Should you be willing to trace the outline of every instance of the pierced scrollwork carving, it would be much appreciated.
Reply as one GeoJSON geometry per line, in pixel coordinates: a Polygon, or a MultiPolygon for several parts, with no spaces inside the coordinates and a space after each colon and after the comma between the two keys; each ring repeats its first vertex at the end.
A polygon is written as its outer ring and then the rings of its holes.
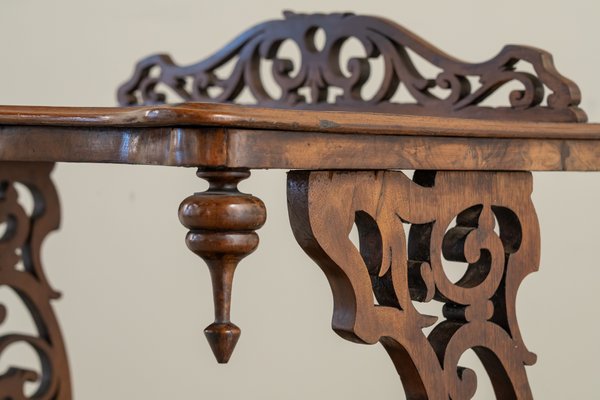
{"type": "Polygon", "coordinates": [[[487,371],[498,399],[532,399],[524,366],[534,364],[537,357],[524,346],[517,322],[515,308],[517,289],[526,275],[537,270],[539,263],[539,226],[530,197],[532,186],[531,173],[475,172],[433,172],[417,171],[412,181],[400,171],[294,171],[288,175],[288,202],[291,225],[298,243],[325,272],[334,294],[333,329],[343,337],[361,343],[382,343],[394,362],[409,399],[471,399],[476,392],[477,378],[473,370],[459,366],[459,358],[469,349],[474,350],[487,371]],[[435,324],[436,317],[420,313],[413,302],[439,301],[444,317],[427,336],[422,330],[435,324]],[[456,281],[450,279],[444,267],[444,259],[469,264],[464,275],[456,281]],[[358,250],[348,236],[354,224],[358,227],[360,245],[358,250]],[[407,239],[403,224],[411,224],[407,239]],[[373,293],[378,303],[373,304],[373,293]]]}
{"type": "Polygon", "coordinates": [[[477,118],[584,122],[586,114],[579,108],[580,93],[576,84],[558,73],[550,54],[542,50],[524,46],[508,45],[489,61],[478,63],[466,63],[450,56],[401,26],[383,18],[349,14],[299,14],[285,12],[285,19],[265,22],[246,31],[209,58],[189,66],[179,66],[166,54],[154,55],[139,61],[132,77],[117,91],[120,105],[162,104],[167,101],[166,88],[183,101],[218,102],[237,102],[243,89],[248,89],[257,104],[261,106],[312,109],[352,110],[477,118]],[[362,88],[372,74],[370,60],[380,57],[383,62],[383,74],[374,95],[366,100],[362,88]],[[511,91],[500,107],[482,106],[482,102],[511,82],[517,83],[520,88],[511,91]],[[361,42],[365,56],[342,59],[342,49],[351,37],[361,42]],[[300,61],[280,56],[281,45],[290,40],[300,49],[300,61]],[[418,68],[411,50],[441,72],[428,76],[418,68]],[[264,72],[271,75],[281,94],[277,96],[269,93],[263,76],[264,72]],[[393,99],[402,85],[414,102],[398,102],[393,99]],[[314,42],[317,30],[324,32],[325,38],[322,48],[314,42]],[[230,62],[234,64],[233,70],[220,78],[222,67],[230,62]],[[261,71],[264,59],[272,61],[271,71],[261,71]],[[530,64],[534,73],[520,67],[521,63],[530,64]],[[310,94],[310,100],[301,92],[306,88],[310,94]],[[334,91],[342,93],[332,99],[334,91]]]}
{"type": "MultiPolygon", "coordinates": [[[[51,306],[50,301],[59,298],[59,294],[51,288],[45,276],[41,260],[41,246],[46,236],[58,228],[60,218],[58,196],[49,175],[53,167],[53,163],[30,163],[4,162],[0,165],[0,222],[4,227],[3,234],[0,234],[0,286],[8,287],[17,294],[29,311],[35,324],[37,335],[12,333],[0,334],[0,358],[10,346],[20,343],[30,346],[40,359],[41,371],[37,372],[19,367],[12,367],[0,376],[0,398],[14,400],[38,399],[43,400],[69,400],[71,396],[70,378],[65,349],[57,320],[51,306]],[[21,203],[16,188],[16,182],[27,188],[33,199],[33,208],[29,215],[21,203]],[[24,387],[27,382],[38,382],[37,390],[29,396],[25,396],[24,387]],[[21,261],[24,268],[17,267],[21,261]]],[[[5,306],[0,305],[0,327],[5,320],[9,311],[5,306]]]]}

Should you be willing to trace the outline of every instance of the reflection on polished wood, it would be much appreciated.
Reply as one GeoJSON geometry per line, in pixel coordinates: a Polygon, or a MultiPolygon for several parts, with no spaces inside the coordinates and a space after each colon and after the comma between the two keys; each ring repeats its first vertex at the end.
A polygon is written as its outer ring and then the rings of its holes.
{"type": "MultiPolygon", "coordinates": [[[[204,331],[218,362],[228,362],[241,332],[230,317],[233,277],[237,264],[259,246],[256,232],[266,221],[266,207],[260,199],[237,190],[238,182],[249,177],[251,169],[278,168],[295,170],[288,175],[288,210],[295,238],[322,269],[331,285],[335,303],[333,327],[342,337],[361,343],[382,343],[394,362],[409,399],[471,399],[478,385],[474,372],[459,365],[460,355],[472,348],[486,367],[498,399],[530,399],[533,395],[524,369],[537,359],[523,344],[516,317],[515,301],[519,283],[539,265],[539,227],[530,198],[532,187],[531,171],[600,171],[600,124],[586,123],[587,115],[578,107],[581,97],[578,85],[558,72],[549,53],[525,46],[507,46],[484,63],[468,63],[450,56],[404,28],[383,18],[347,14],[286,14],[283,20],[269,21],[249,29],[213,55],[190,66],[179,66],[167,55],[153,55],[139,62],[130,78],[118,90],[119,108],[0,106],[0,210],[7,229],[0,237],[0,255],[5,249],[8,255],[0,260],[0,282],[21,291],[40,331],[40,337],[2,336],[0,350],[17,340],[25,340],[37,349],[42,363],[42,383],[36,398],[70,400],[70,387],[65,351],[49,301],[57,296],[46,282],[39,260],[40,241],[58,224],[58,204],[48,176],[52,162],[92,162],[196,167],[199,177],[209,180],[209,190],[186,197],[179,209],[179,219],[188,230],[185,241],[189,249],[205,260],[211,272],[215,319],[204,331]],[[15,205],[14,180],[26,183],[37,203],[27,220],[15,205]],[[365,99],[361,90],[371,74],[369,60],[383,58],[384,74],[374,98],[365,99]],[[421,329],[434,324],[436,318],[418,313],[412,302],[439,301],[444,318],[427,337],[421,329]],[[351,57],[342,72],[341,47],[352,37],[364,46],[365,57],[351,57]],[[469,264],[461,280],[451,283],[442,267],[442,259],[469,264]],[[261,61],[272,62],[271,75],[282,96],[272,97],[262,84],[261,61]],[[278,55],[283,42],[291,40],[299,47],[301,60],[294,74],[294,61],[278,55]],[[485,106],[485,101],[507,83],[519,83],[497,107],[485,106]],[[411,50],[441,71],[434,76],[424,76],[411,57],[411,50]],[[255,105],[216,104],[236,102],[245,88],[255,99],[255,105]],[[360,232],[360,249],[356,249],[347,237],[354,223],[360,232]],[[412,101],[402,103],[392,100],[401,86],[407,90],[412,101]],[[26,271],[14,270],[16,239],[26,271]],[[166,106],[168,95],[174,95],[186,103],[166,106]],[[224,76],[219,69],[234,59],[234,68],[224,76]],[[397,169],[416,169],[412,180],[397,169]],[[316,43],[317,31],[324,33],[324,43],[316,43]],[[411,224],[409,237],[404,236],[403,225],[411,224]]],[[[35,372],[12,369],[0,377],[0,398],[25,399],[22,383],[36,379],[35,372]]]]}
{"type": "Polygon", "coordinates": [[[228,363],[242,331],[230,319],[231,298],[234,273],[239,262],[256,249],[259,243],[258,235],[254,231],[262,227],[266,220],[266,208],[261,200],[251,195],[242,193],[237,188],[238,183],[251,175],[248,170],[200,170],[196,174],[209,182],[209,190],[188,197],[180,204],[179,215],[181,223],[190,230],[186,237],[186,243],[189,249],[203,259],[209,267],[213,288],[215,316],[215,322],[205,328],[205,334],[218,363],[228,363]]]}
{"type": "Polygon", "coordinates": [[[225,104],[183,104],[185,105],[129,108],[0,107],[0,158],[4,160],[39,161],[100,162],[201,167],[311,169],[388,169],[530,170],[534,171],[600,170],[600,124],[489,121],[449,118],[345,112],[277,110],[225,104]]]}

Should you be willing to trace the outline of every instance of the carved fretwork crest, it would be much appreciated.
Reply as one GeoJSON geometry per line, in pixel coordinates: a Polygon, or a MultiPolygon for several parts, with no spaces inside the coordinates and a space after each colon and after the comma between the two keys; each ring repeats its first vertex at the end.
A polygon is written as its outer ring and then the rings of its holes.
{"type": "Polygon", "coordinates": [[[528,274],[537,270],[539,263],[539,226],[530,197],[532,186],[531,173],[475,172],[416,172],[413,181],[400,171],[294,171],[288,176],[288,198],[290,219],[296,240],[326,274],[334,295],[333,329],[343,337],[361,343],[382,343],[394,362],[409,399],[459,400],[472,398],[477,388],[477,377],[473,370],[459,366],[459,358],[469,349],[473,349],[489,374],[497,399],[532,399],[524,366],[534,364],[537,357],[525,347],[517,324],[515,305],[518,286],[528,274]],[[416,302],[438,302],[443,311],[441,321],[417,311],[416,302]],[[451,280],[446,272],[443,260],[465,263],[467,267],[461,279],[451,280]],[[348,236],[354,224],[358,229],[360,246],[356,247],[348,236]],[[427,336],[422,330],[437,323],[427,336]],[[408,238],[403,228],[410,224],[408,238]]]}
{"type": "Polygon", "coordinates": [[[144,105],[177,101],[216,102],[238,102],[243,91],[249,92],[255,104],[268,107],[365,111],[476,118],[576,122],[586,121],[586,115],[578,106],[581,97],[577,85],[556,71],[551,55],[543,50],[522,46],[508,45],[488,61],[480,63],[463,62],[443,52],[401,26],[383,18],[350,14],[297,14],[286,11],[284,20],[273,20],[255,26],[240,35],[221,50],[200,62],[187,66],[179,66],[166,54],[154,55],[139,61],[132,77],[119,88],[118,97],[120,105],[144,105]],[[373,74],[371,60],[382,59],[383,73],[378,76],[378,89],[367,98],[362,91],[365,83],[373,74]],[[365,56],[354,56],[344,59],[341,50],[350,39],[359,40],[365,56]],[[480,104],[508,84],[513,85],[500,106],[494,107],[480,104]],[[279,53],[285,42],[291,42],[299,51],[300,59],[295,61],[279,53]],[[429,77],[415,62],[417,55],[437,71],[429,77]],[[402,88],[408,94],[411,101],[398,101],[394,98],[402,88]],[[264,75],[270,75],[269,81],[277,87],[277,96],[268,90],[264,75]],[[324,35],[324,43],[317,45],[316,34],[320,30],[324,35]],[[167,94],[175,95],[176,99],[168,99],[167,94]],[[266,71],[265,60],[271,63],[266,71]],[[228,64],[233,64],[233,68],[223,68],[228,64]]]}

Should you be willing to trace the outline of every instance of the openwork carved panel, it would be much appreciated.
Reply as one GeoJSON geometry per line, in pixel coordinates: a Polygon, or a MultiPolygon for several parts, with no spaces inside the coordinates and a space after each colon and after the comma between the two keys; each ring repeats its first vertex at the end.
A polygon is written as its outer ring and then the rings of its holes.
{"type": "Polygon", "coordinates": [[[288,198],[290,219],[296,240],[326,274],[334,295],[333,329],[341,336],[352,341],[371,344],[381,342],[394,362],[409,399],[471,399],[477,390],[477,377],[472,370],[458,365],[461,354],[470,349],[474,350],[490,376],[497,399],[532,399],[524,366],[535,364],[536,356],[527,349],[520,334],[515,312],[516,293],[522,280],[539,266],[539,227],[531,200],[532,182],[531,173],[473,172],[416,172],[413,181],[400,171],[294,171],[288,175],[288,198]],[[463,277],[455,281],[451,280],[445,270],[443,259],[469,264],[463,277]],[[438,301],[443,312],[442,321],[418,311],[414,303],[438,301]],[[348,236],[354,224],[358,227],[360,245],[358,250],[348,236]],[[410,224],[409,235],[405,236],[404,224],[410,224]],[[435,324],[428,336],[422,330],[435,324]]]}
{"type": "Polygon", "coordinates": [[[524,46],[508,45],[487,62],[467,63],[448,55],[401,26],[383,18],[350,14],[297,14],[286,11],[284,20],[273,20],[255,26],[240,35],[221,50],[200,62],[187,66],[179,66],[166,54],[154,55],[139,61],[132,77],[117,91],[120,105],[158,104],[168,102],[167,94],[175,95],[176,101],[237,102],[245,88],[251,94],[256,104],[271,107],[369,111],[495,119],[562,121],[586,121],[586,114],[578,106],[581,95],[576,84],[558,72],[549,53],[539,49],[524,46]],[[375,93],[367,99],[363,92],[364,85],[373,74],[371,60],[381,58],[383,69],[375,93]],[[484,106],[480,104],[506,85],[516,83],[517,88],[509,92],[499,107],[484,106]],[[343,49],[350,39],[360,41],[365,56],[344,56],[343,49]],[[280,52],[285,43],[292,43],[299,51],[301,60],[293,60],[280,52]],[[419,68],[415,53],[438,72],[429,74],[419,68]],[[413,101],[394,101],[401,87],[413,101]],[[316,41],[317,32],[325,33],[322,48],[316,41]],[[269,90],[268,80],[274,82],[279,94],[269,90]],[[272,62],[269,68],[264,60],[272,62]],[[265,80],[265,75],[273,79],[265,80]]]}
{"type": "MultiPolygon", "coordinates": [[[[0,286],[8,287],[17,294],[29,311],[36,326],[37,335],[14,333],[0,334],[0,358],[12,345],[23,344],[30,346],[40,359],[41,371],[37,372],[17,366],[9,368],[4,374],[0,375],[0,398],[14,400],[37,399],[52,400],[56,399],[67,400],[71,398],[70,380],[65,349],[56,317],[49,301],[59,298],[59,294],[51,288],[45,276],[41,260],[41,247],[45,237],[59,226],[59,206],[57,194],[49,175],[53,167],[52,163],[24,163],[2,162],[0,166],[0,223],[4,227],[0,232],[0,286]],[[16,187],[17,182],[27,188],[33,199],[32,212],[28,213],[20,200],[16,187]],[[30,396],[24,395],[24,387],[27,382],[38,382],[39,385],[35,393],[30,396]]],[[[10,310],[0,303],[0,329],[10,310]]]]}

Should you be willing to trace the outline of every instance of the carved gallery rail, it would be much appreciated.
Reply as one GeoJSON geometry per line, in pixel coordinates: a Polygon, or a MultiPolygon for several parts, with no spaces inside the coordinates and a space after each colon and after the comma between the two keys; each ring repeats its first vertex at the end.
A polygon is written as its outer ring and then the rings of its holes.
{"type": "MultiPolygon", "coordinates": [[[[472,348],[485,366],[498,399],[532,399],[525,368],[537,360],[523,342],[516,319],[515,300],[521,280],[538,269],[540,232],[531,199],[533,171],[600,171],[600,124],[587,124],[577,85],[556,70],[549,52],[529,47],[509,45],[484,63],[467,63],[453,58],[397,24],[381,18],[349,14],[285,14],[285,18],[255,25],[210,57],[188,66],[177,66],[168,55],[153,55],[139,62],[131,78],[118,89],[119,101],[123,108],[0,107],[0,222],[7,226],[0,238],[0,284],[15,289],[33,316],[38,329],[38,337],[15,334],[0,336],[0,352],[15,342],[26,342],[39,353],[42,374],[15,368],[0,377],[0,398],[23,399],[23,383],[41,378],[41,386],[32,398],[70,400],[71,392],[65,348],[49,301],[58,297],[45,280],[39,250],[44,237],[59,224],[58,200],[49,176],[54,162],[95,162],[198,167],[198,176],[209,181],[209,190],[185,198],[179,209],[180,220],[188,230],[186,245],[208,263],[213,284],[215,321],[204,330],[218,362],[228,362],[241,331],[230,319],[231,287],[236,264],[258,246],[257,230],[266,222],[266,207],[260,199],[238,191],[237,184],[257,168],[288,168],[288,211],[295,239],[322,269],[330,283],[334,298],[333,328],[346,339],[362,343],[382,343],[395,364],[409,399],[459,400],[472,398],[478,384],[474,372],[458,365],[461,354],[472,348]],[[385,71],[374,97],[363,99],[361,90],[370,74],[370,60],[381,56],[385,71]],[[508,94],[508,104],[492,108],[481,103],[510,81],[523,87],[508,94]],[[442,258],[469,264],[463,278],[452,283],[443,271],[442,258]],[[364,45],[365,57],[351,57],[342,72],[342,47],[350,37],[364,45]],[[271,61],[271,75],[282,93],[273,97],[262,84],[261,61],[271,61]],[[35,203],[31,216],[20,206],[15,184],[20,182],[31,191],[35,203]],[[408,50],[414,52],[442,72],[432,78],[421,75],[408,50]],[[412,302],[439,302],[445,320],[419,313],[412,302]],[[293,61],[278,54],[284,42],[296,43],[301,60],[295,73],[293,61]],[[262,108],[196,102],[236,102],[245,88],[262,108]],[[174,94],[186,103],[177,106],[157,105],[166,102],[166,93],[174,94]],[[402,84],[414,102],[393,101],[402,84]],[[354,223],[359,230],[359,250],[347,237],[354,223]],[[400,169],[416,169],[411,180],[400,169]],[[234,65],[227,74],[219,70],[231,61],[234,65]],[[324,33],[324,43],[317,45],[317,31],[324,33]],[[421,329],[437,324],[427,337],[421,329]],[[332,88],[341,93],[331,102],[332,88]],[[520,68],[521,61],[531,67],[528,72],[520,68]],[[299,91],[308,89],[310,101],[299,91]],[[25,269],[15,267],[21,259],[25,269]]],[[[0,324],[7,311],[0,307],[0,324]]]]}
{"type": "MultiPolygon", "coordinates": [[[[15,341],[27,341],[39,352],[43,368],[43,391],[63,400],[71,396],[64,346],[48,301],[57,297],[45,280],[39,252],[43,237],[58,225],[58,202],[49,177],[53,162],[107,162],[201,167],[197,175],[211,182],[208,190],[183,200],[179,218],[188,229],[187,246],[207,261],[213,281],[215,297],[215,322],[205,332],[220,363],[228,361],[240,331],[229,319],[231,284],[236,263],[259,245],[255,231],[266,221],[265,206],[258,198],[238,192],[236,186],[254,168],[308,169],[288,174],[289,216],[297,241],[323,269],[329,279],[335,299],[333,327],[343,337],[357,342],[382,343],[392,357],[410,398],[470,398],[477,384],[472,372],[456,365],[463,351],[473,347],[491,376],[498,398],[532,398],[523,366],[534,364],[536,357],[522,343],[515,315],[515,294],[522,279],[539,266],[539,229],[531,199],[532,184],[529,172],[495,172],[538,170],[600,170],[600,124],[513,122],[309,111],[297,112],[212,104],[183,105],[130,108],[80,108],[0,107],[0,159],[3,163],[0,190],[0,218],[9,225],[0,242],[0,282],[15,289],[27,304],[39,328],[39,337],[12,335],[0,338],[0,351],[15,341]],[[410,302],[441,301],[446,320],[438,324],[428,338],[420,330],[435,323],[435,318],[419,314],[410,302]],[[450,283],[441,266],[441,258],[470,263],[464,278],[450,283]],[[27,185],[35,200],[33,215],[25,215],[13,186],[17,182],[27,185]],[[347,238],[355,221],[360,233],[360,252],[347,238]],[[399,171],[376,171],[390,168],[417,169],[412,180],[399,171]],[[25,265],[24,271],[14,269],[20,255],[25,265]],[[404,237],[402,224],[411,224],[409,237],[404,237]]],[[[23,381],[36,379],[36,373],[14,369],[0,378],[0,392],[21,399],[23,381]]]]}

